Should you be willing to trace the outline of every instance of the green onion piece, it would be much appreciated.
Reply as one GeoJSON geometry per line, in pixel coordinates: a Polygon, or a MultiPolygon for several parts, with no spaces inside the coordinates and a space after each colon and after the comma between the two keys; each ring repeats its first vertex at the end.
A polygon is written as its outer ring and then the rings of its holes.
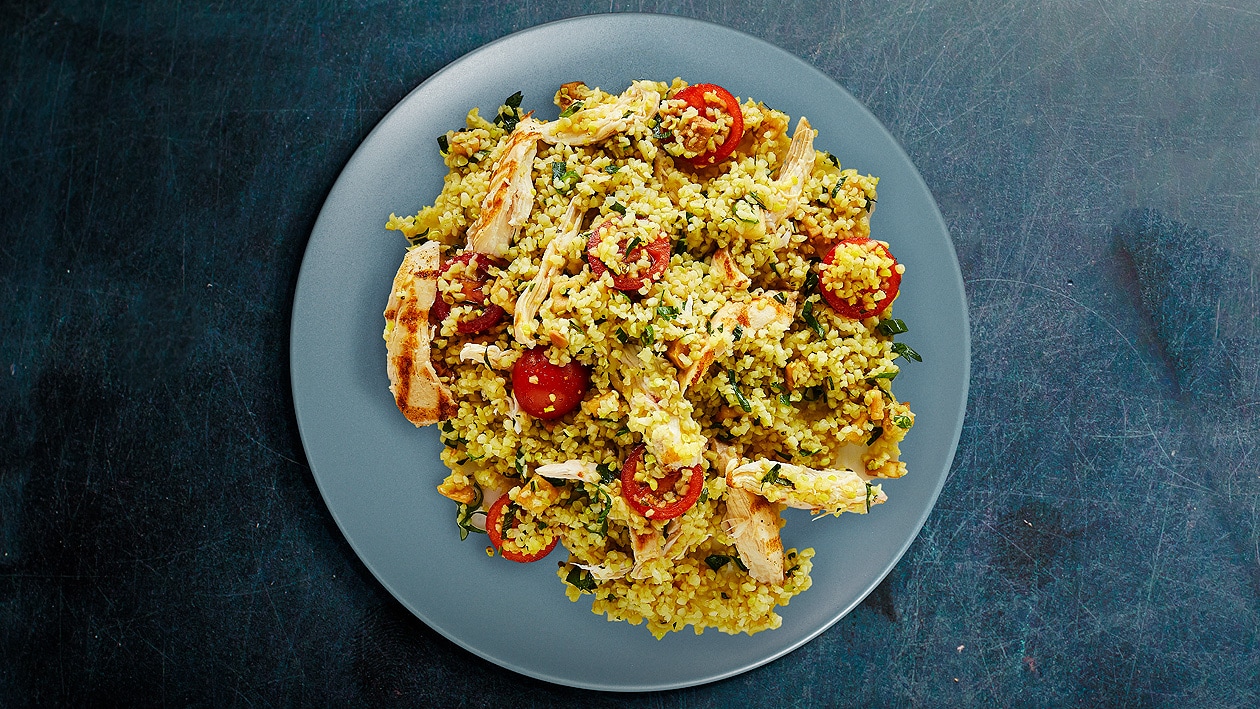
{"type": "Polygon", "coordinates": [[[904,415],[895,415],[893,419],[894,424],[903,429],[909,429],[913,425],[913,421],[911,417],[904,415]]]}
{"type": "Polygon", "coordinates": [[[559,118],[565,118],[571,116],[583,108],[583,101],[579,100],[569,105],[566,109],[559,114],[559,118]]]}

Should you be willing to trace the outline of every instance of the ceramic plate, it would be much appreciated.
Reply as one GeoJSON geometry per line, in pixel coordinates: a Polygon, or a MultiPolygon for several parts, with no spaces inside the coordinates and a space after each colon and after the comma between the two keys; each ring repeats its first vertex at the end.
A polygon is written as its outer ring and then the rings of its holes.
{"type": "Polygon", "coordinates": [[[905,153],[869,112],[827,76],[780,48],[724,27],[668,16],[618,14],[571,19],[524,30],[474,51],[430,77],[389,112],[353,155],[327,197],[306,250],[295,295],[291,336],[291,373],[297,419],[313,475],[333,517],[359,557],[390,593],[432,628],[469,651],[510,670],[558,684],[613,691],[659,690],[700,684],[743,672],[788,653],[828,628],[864,598],[894,566],[923,525],[947,476],[961,429],[968,380],[969,343],[964,292],[955,253],[932,197],[905,153]],[[459,541],[453,504],[434,490],[444,476],[436,427],[417,430],[399,414],[388,391],[381,314],[406,242],[382,227],[390,213],[409,214],[434,201],[445,173],[434,139],[449,129],[462,127],[465,112],[474,105],[491,116],[504,98],[519,90],[540,118],[556,118],[551,98],[560,84],[577,79],[615,93],[640,77],[667,81],[679,76],[693,83],[712,82],[797,117],[805,114],[819,132],[816,148],[834,153],[847,166],[881,178],[873,235],[889,242],[907,271],[895,312],[911,329],[901,338],[923,355],[924,362],[905,365],[894,389],[914,406],[918,419],[901,449],[910,474],[883,485],[891,500],[868,514],[810,522],[806,514],[791,514],[783,535],[785,547],[815,547],[813,587],[782,608],[783,627],[752,636],[683,630],[657,642],[643,626],[610,622],[590,612],[590,601],[568,602],[552,561],[522,566],[485,555],[486,538],[478,535],[459,541]]]}

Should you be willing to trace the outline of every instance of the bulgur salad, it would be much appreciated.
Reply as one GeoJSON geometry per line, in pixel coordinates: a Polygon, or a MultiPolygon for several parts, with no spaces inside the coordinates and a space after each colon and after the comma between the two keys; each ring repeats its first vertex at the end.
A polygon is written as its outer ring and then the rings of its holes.
{"type": "Polygon", "coordinates": [[[438,425],[448,474],[437,490],[455,503],[453,535],[488,534],[487,554],[522,563],[553,557],[570,600],[591,596],[594,613],[646,626],[657,637],[686,627],[752,634],[781,625],[775,609],[809,587],[813,549],[783,548],[784,507],[811,509],[818,517],[867,512],[888,499],[878,480],[906,474],[897,446],[914,423],[914,413],[890,391],[901,361],[921,358],[896,336],[908,330],[891,312],[904,271],[885,242],[870,238],[877,178],[842,167],[836,156],[814,149],[815,132],[803,116],[790,131],[790,116],[715,85],[675,81],[637,81],[617,95],[573,81],[558,88],[559,119],[544,122],[523,111],[520,93],[508,98],[491,119],[470,110],[464,127],[437,138],[448,172],[435,204],[385,224],[411,242],[387,298],[385,333],[390,389],[401,412],[417,426],[438,425]]]}

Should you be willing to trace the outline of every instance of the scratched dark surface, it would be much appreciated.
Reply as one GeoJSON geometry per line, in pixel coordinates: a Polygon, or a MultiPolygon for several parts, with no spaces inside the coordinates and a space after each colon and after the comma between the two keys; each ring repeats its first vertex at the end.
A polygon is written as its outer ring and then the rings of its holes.
{"type": "Polygon", "coordinates": [[[1260,4],[1253,2],[876,1],[845,3],[561,3],[191,2],[6,2],[0,5],[0,661],[0,705],[690,706],[771,705],[1256,706],[1260,701],[1260,268],[1260,4]],[[765,667],[713,685],[659,694],[609,695],[560,688],[509,673],[466,653],[413,619],[370,577],[336,530],[305,466],[288,388],[288,318],[299,263],[318,208],[345,161],[380,117],[413,86],[456,57],[515,29],[609,8],[688,15],[728,25],[784,47],[829,73],[865,103],[903,144],[938,200],[960,258],[972,315],[973,377],[960,449],[938,506],[910,551],[871,598],[812,643],[765,667]]]}

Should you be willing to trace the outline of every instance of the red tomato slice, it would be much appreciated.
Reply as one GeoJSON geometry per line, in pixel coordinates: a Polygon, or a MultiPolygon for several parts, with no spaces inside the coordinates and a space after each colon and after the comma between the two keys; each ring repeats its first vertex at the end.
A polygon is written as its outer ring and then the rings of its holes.
{"type": "Polygon", "coordinates": [[[732,125],[725,141],[713,151],[698,156],[686,161],[696,168],[708,167],[724,160],[732,154],[742,138],[744,131],[742,111],[736,98],[722,87],[714,84],[694,84],[679,91],[673,98],[685,101],[690,106],[702,111],[710,106],[704,100],[705,93],[715,93],[721,100],[723,105],[722,110],[733,119],[732,125]]]}
{"type": "MultiPolygon", "coordinates": [[[[483,307],[482,313],[471,319],[458,322],[455,329],[462,334],[474,334],[487,331],[503,319],[505,312],[502,307],[489,302],[489,294],[484,291],[488,280],[486,270],[488,265],[502,265],[488,255],[475,252],[464,251],[442,265],[442,273],[446,272],[456,263],[470,264],[473,275],[464,277],[458,280],[458,285],[466,301],[483,307]]],[[[430,310],[431,322],[440,325],[450,314],[451,306],[439,292],[430,310]]]]}
{"type": "Polygon", "coordinates": [[[545,420],[555,420],[577,408],[589,387],[589,375],[582,365],[572,360],[564,367],[549,362],[543,347],[524,351],[514,364],[511,378],[513,391],[522,410],[534,417],[545,420]]]}
{"type": "Polygon", "coordinates": [[[553,536],[548,544],[536,553],[524,552],[514,547],[515,543],[510,541],[505,546],[503,534],[506,530],[503,524],[510,505],[513,509],[513,515],[508,524],[508,529],[513,528],[519,524],[515,516],[521,511],[520,507],[512,503],[508,495],[503,495],[496,500],[487,512],[486,523],[486,529],[492,544],[498,550],[504,558],[514,562],[525,563],[536,561],[545,557],[554,549],[558,541],[559,536],[553,536]]]}
{"type": "Polygon", "coordinates": [[[897,262],[885,245],[880,242],[865,238],[855,238],[840,241],[827,252],[823,259],[824,264],[833,264],[837,249],[847,244],[872,244],[894,262],[891,275],[883,280],[879,289],[865,289],[862,294],[869,294],[883,289],[884,297],[877,301],[873,307],[868,309],[849,303],[819,282],[819,289],[824,299],[841,316],[858,320],[878,315],[885,311],[897,296],[902,276],[896,269],[897,262]]]}
{"type": "Polygon", "coordinates": [[[635,479],[635,475],[643,463],[645,447],[642,443],[631,450],[624,463],[621,472],[622,496],[632,509],[647,518],[655,520],[668,520],[682,515],[696,503],[704,486],[704,475],[701,465],[671,471],[658,481],[657,489],[653,490],[646,484],[635,479]],[[677,493],[676,487],[684,472],[688,474],[687,491],[672,502],[665,502],[664,495],[670,491],[677,493]]]}
{"type": "MultiPolygon", "coordinates": [[[[671,244],[669,238],[662,232],[657,238],[646,244],[639,244],[627,253],[624,244],[618,245],[623,260],[630,262],[637,260],[641,252],[645,249],[652,263],[645,273],[636,276],[627,274],[621,275],[613,274],[614,288],[623,291],[638,291],[644,284],[660,280],[670,260],[671,244]]],[[[609,270],[606,264],[596,256],[596,249],[604,238],[614,238],[616,234],[616,223],[611,219],[605,221],[593,230],[587,245],[587,260],[596,279],[600,278],[609,270]]]]}

